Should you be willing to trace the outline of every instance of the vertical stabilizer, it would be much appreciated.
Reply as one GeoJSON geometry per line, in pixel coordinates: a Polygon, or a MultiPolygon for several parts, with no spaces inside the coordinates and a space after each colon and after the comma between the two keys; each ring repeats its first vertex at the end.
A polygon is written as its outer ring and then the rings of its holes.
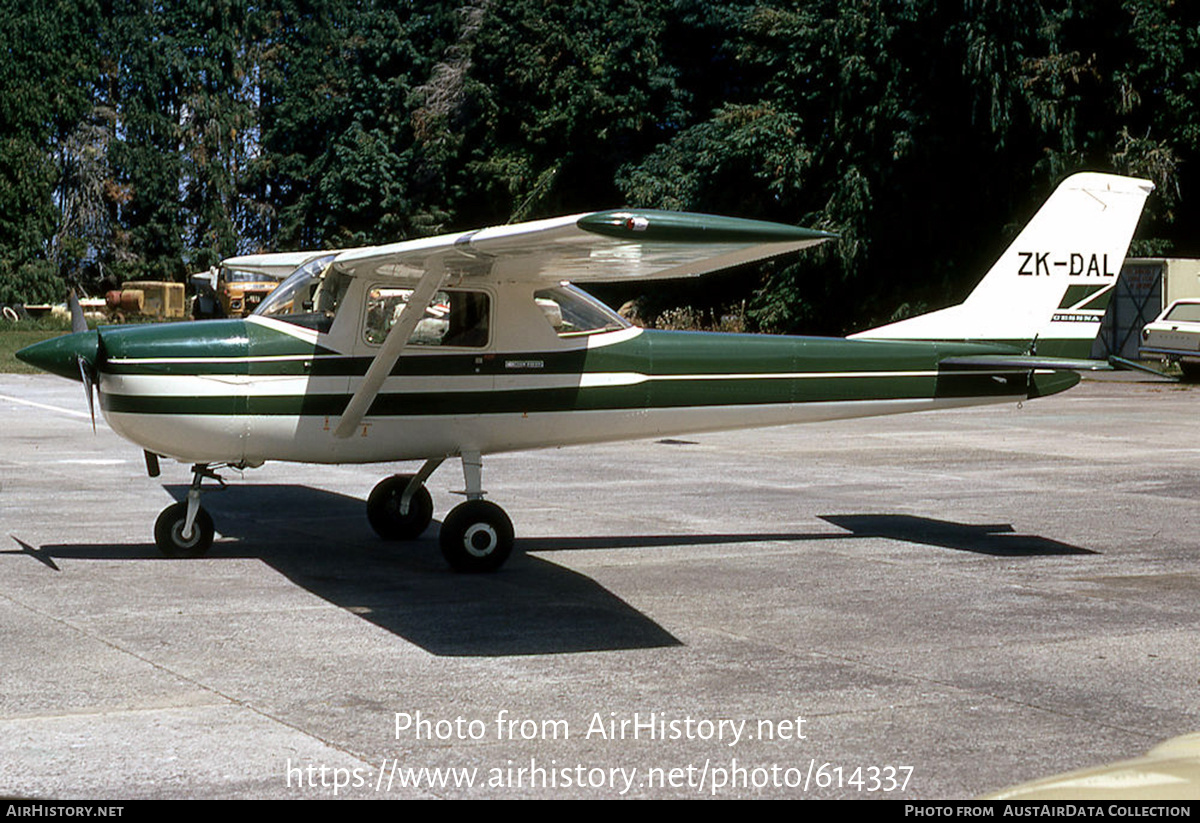
{"type": "Polygon", "coordinates": [[[1088,357],[1146,199],[1154,186],[1149,181],[1101,173],[1078,173],[1062,182],[962,304],[855,334],[852,338],[1000,341],[1028,349],[1035,340],[1037,353],[1045,356],[1088,357]]]}

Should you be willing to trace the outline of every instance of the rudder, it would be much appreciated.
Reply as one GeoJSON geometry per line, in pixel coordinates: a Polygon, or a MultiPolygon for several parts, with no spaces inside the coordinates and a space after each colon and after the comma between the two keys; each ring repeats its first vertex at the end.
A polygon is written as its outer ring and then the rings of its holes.
{"type": "Polygon", "coordinates": [[[1022,350],[1053,357],[1087,357],[1100,328],[1100,323],[1152,184],[1141,179],[1092,172],[1075,174],[1062,182],[962,304],[855,334],[851,338],[992,341],[1010,344],[1022,350]]]}

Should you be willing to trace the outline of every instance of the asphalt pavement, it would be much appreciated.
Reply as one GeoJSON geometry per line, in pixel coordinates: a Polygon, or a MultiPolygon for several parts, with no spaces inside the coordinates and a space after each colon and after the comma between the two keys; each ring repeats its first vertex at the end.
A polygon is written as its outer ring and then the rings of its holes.
{"type": "MultiPolygon", "coordinates": [[[[381,543],[365,521],[364,502],[375,482],[400,467],[272,465],[226,476],[228,489],[204,495],[219,536],[205,559],[163,559],[152,543],[157,512],[186,492],[188,468],[164,461],[162,477],[148,478],[140,451],[100,424],[94,435],[79,384],[48,376],[0,376],[0,796],[67,799],[388,797],[501,798],[637,797],[968,798],[1048,774],[1139,755],[1163,739],[1200,730],[1200,440],[1200,391],[1140,375],[1085,382],[1068,393],[1024,404],[486,457],[483,486],[516,524],[517,552],[499,574],[457,576],[440,559],[434,526],[413,545],[381,543]]],[[[449,461],[430,480],[438,519],[456,502],[463,475],[449,461]]]]}

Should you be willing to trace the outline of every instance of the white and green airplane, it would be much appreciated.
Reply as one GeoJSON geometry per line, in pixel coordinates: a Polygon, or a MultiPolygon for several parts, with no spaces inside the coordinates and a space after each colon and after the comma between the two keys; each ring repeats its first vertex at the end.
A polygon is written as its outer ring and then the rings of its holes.
{"type": "Polygon", "coordinates": [[[425,482],[448,457],[461,459],[468,499],[446,514],[438,535],[443,553],[456,571],[490,571],[502,566],[513,546],[513,526],[502,508],[483,499],[482,457],[499,452],[1019,401],[1059,392],[1078,382],[1077,370],[1107,367],[1087,358],[1151,184],[1142,180],[1088,172],[1065,179],[963,304],[840,339],[657,331],[635,327],[570,283],[685,277],[804,249],[834,236],[821,231],[743,219],[642,210],[598,212],[352,250],[245,257],[226,262],[243,268],[291,263],[298,269],[248,318],[82,330],[23,349],[18,357],[45,370],[84,381],[90,405],[94,386],[111,429],[145,449],[149,473],[157,476],[159,455],[192,464],[193,481],[186,500],[164,509],[155,526],[156,544],[169,556],[201,556],[214,538],[214,522],[200,505],[202,481],[225,467],[256,467],[269,460],[332,464],[425,461],[415,474],[396,474],[378,484],[366,502],[369,522],[383,539],[415,539],[432,523],[433,505],[425,482]]]}

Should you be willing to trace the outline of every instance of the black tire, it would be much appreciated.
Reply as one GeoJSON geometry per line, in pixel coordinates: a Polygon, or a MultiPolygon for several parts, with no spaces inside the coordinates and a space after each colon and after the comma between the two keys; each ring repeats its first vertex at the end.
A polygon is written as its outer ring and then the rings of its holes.
{"type": "Polygon", "coordinates": [[[376,533],[385,540],[409,540],[418,538],[427,528],[433,517],[433,504],[429,491],[422,483],[410,501],[407,514],[401,515],[400,502],[404,491],[413,475],[395,475],[381,481],[372,491],[367,502],[368,521],[376,533]]]}
{"type": "Polygon", "coordinates": [[[500,568],[508,558],[513,548],[513,526],[507,515],[498,505],[482,500],[468,500],[452,509],[442,523],[439,540],[443,555],[454,571],[466,573],[493,572],[500,568]]]}
{"type": "Polygon", "coordinates": [[[1181,376],[1181,380],[1185,382],[1200,382],[1200,363],[1186,362],[1180,362],[1181,376]]]}
{"type": "Polygon", "coordinates": [[[198,509],[190,539],[186,540],[181,536],[187,513],[187,502],[181,502],[172,505],[163,510],[156,522],[154,531],[155,541],[160,551],[167,557],[200,557],[206,554],[211,546],[214,535],[214,527],[210,515],[202,508],[198,509]]]}

